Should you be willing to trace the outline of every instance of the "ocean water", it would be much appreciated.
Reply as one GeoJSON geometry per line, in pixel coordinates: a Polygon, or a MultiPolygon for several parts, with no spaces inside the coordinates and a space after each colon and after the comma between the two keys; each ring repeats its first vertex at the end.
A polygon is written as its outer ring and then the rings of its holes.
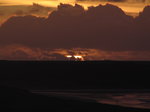
{"type": "Polygon", "coordinates": [[[102,90],[45,90],[43,91],[39,90],[35,90],[30,92],[35,93],[36,93],[49,96],[55,96],[71,98],[82,99],[86,100],[93,101],[93,100],[99,103],[106,104],[117,105],[125,107],[129,107],[140,108],[150,109],[150,91],[148,90],[141,90],[143,91],[135,90],[102,90]]]}

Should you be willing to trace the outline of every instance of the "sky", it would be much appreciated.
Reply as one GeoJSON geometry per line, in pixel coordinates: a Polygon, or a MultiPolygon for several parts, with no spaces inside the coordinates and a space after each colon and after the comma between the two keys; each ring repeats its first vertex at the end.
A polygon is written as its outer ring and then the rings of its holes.
{"type": "Polygon", "coordinates": [[[72,0],[15,0],[0,0],[0,55],[0,59],[11,60],[56,60],[58,59],[65,60],[67,55],[79,55],[86,60],[150,60],[149,31],[150,19],[150,13],[149,0],[105,0],[101,1],[97,0],[80,0],[76,1],[72,0]]]}
{"type": "Polygon", "coordinates": [[[92,5],[97,6],[95,5],[102,4],[111,3],[118,6],[124,10],[124,11],[129,12],[135,12],[137,13],[143,10],[144,7],[149,4],[150,1],[148,0],[1,0],[1,5],[32,5],[32,3],[37,3],[45,6],[56,7],[58,7],[56,6],[60,4],[58,3],[66,3],[73,4],[77,3],[80,4],[86,8],[92,5]]]}
{"type": "Polygon", "coordinates": [[[91,6],[96,6],[100,4],[104,5],[108,3],[114,4],[115,5],[122,9],[125,13],[134,17],[138,16],[139,12],[142,12],[144,7],[150,4],[150,0],[0,0],[0,24],[1,24],[6,21],[6,20],[12,16],[20,14],[23,12],[25,12],[25,16],[26,15],[30,14],[42,17],[47,17],[50,12],[51,14],[51,11],[56,10],[58,5],[61,3],[71,4],[74,5],[76,3],[81,5],[86,9],[91,6]],[[39,12],[34,12],[30,10],[36,10],[36,6],[32,4],[34,3],[41,5],[39,6],[43,6],[43,8],[39,10],[41,11],[39,12]],[[45,8],[46,7],[48,8],[45,8]]]}
{"type": "Polygon", "coordinates": [[[26,15],[29,14],[29,13],[34,15],[43,17],[47,17],[50,12],[58,8],[56,7],[61,3],[72,4],[72,5],[76,4],[76,3],[81,5],[86,9],[91,6],[96,6],[100,4],[104,5],[108,3],[114,4],[115,5],[122,9],[127,14],[135,17],[138,16],[139,12],[142,12],[144,7],[150,4],[150,0],[0,0],[0,14],[1,18],[0,19],[0,24],[1,24],[6,21],[6,20],[12,16],[16,15],[20,12],[18,11],[26,12],[26,15]],[[40,4],[38,5],[43,6],[43,9],[38,13],[34,12],[30,13],[30,10],[34,9],[33,3],[40,4]],[[49,7],[49,10],[48,8],[44,9],[44,7],[49,7]],[[28,8],[29,7],[31,8],[28,8]]]}
{"type": "Polygon", "coordinates": [[[56,7],[58,7],[56,6],[60,4],[58,3],[66,3],[73,4],[77,3],[83,5],[86,9],[89,6],[93,5],[97,6],[95,5],[102,4],[111,3],[116,5],[125,10],[125,11],[132,12],[137,12],[142,11],[143,7],[149,4],[150,1],[148,0],[12,0],[14,1],[10,0],[1,0],[1,5],[32,5],[32,3],[37,3],[45,6],[56,7]]]}

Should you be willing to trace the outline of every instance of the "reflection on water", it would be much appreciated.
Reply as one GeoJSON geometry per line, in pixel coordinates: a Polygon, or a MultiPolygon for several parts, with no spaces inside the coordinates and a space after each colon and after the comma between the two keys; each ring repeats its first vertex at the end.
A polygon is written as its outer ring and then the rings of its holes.
{"type": "Polygon", "coordinates": [[[112,91],[114,92],[110,92],[94,91],[95,92],[91,91],[81,91],[77,90],[79,91],[34,91],[32,92],[46,95],[50,95],[66,97],[82,99],[95,100],[97,102],[105,104],[110,104],[123,106],[128,107],[145,108],[146,108],[150,109],[150,92],[124,92],[126,91],[122,92],[116,91],[117,92],[112,91]]]}
{"type": "Polygon", "coordinates": [[[150,110],[150,93],[131,93],[133,94],[129,93],[125,93],[115,94],[116,93],[111,94],[107,93],[108,94],[101,95],[101,99],[100,97],[99,99],[97,96],[97,101],[101,103],[112,104],[124,106],[130,107],[145,108],[149,108],[150,110]],[[102,96],[104,97],[102,99],[102,96]]]}

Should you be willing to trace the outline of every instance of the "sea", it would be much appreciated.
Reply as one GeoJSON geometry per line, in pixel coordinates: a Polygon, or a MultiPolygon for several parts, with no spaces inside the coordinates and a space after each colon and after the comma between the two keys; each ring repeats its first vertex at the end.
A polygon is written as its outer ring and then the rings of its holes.
{"type": "Polygon", "coordinates": [[[98,102],[99,103],[105,104],[118,105],[124,107],[140,108],[145,109],[150,109],[150,90],[128,90],[130,89],[116,90],[112,89],[106,90],[89,90],[85,89],[87,90],[31,90],[32,93],[34,93],[49,96],[55,96],[60,97],[73,98],[81,100],[94,101],[98,102]]]}

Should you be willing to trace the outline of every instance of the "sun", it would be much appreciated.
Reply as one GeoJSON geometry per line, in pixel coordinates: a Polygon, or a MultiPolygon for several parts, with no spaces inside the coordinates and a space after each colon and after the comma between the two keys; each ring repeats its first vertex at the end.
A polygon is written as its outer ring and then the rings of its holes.
{"type": "Polygon", "coordinates": [[[65,56],[68,60],[77,61],[84,61],[84,57],[81,55],[67,55],[65,56]]]}

